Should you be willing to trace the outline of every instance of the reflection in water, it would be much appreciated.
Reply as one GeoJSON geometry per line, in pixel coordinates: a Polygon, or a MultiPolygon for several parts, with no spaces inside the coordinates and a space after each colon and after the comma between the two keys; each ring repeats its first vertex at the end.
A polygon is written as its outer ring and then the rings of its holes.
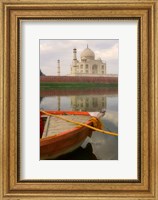
{"type": "Polygon", "coordinates": [[[75,157],[78,160],[97,160],[97,158],[93,152],[92,146],[91,143],[88,143],[85,148],[80,147],[74,151],[65,155],[59,156],[61,157],[56,158],[56,160],[74,160],[75,157]]]}
{"type": "MultiPolygon", "coordinates": [[[[80,95],[60,96],[48,96],[41,98],[40,107],[45,110],[75,110],[82,111],[97,112],[104,108],[106,109],[106,114],[101,120],[105,130],[116,132],[118,132],[118,96],[116,92],[113,95],[112,93],[108,94],[103,94],[97,95],[95,91],[95,94],[84,95],[78,94],[80,95]]],[[[87,138],[81,146],[81,147],[69,154],[64,155],[56,159],[69,160],[96,160],[94,159],[103,160],[118,160],[118,138],[113,136],[106,135],[95,131],[92,135],[91,138],[87,138]]]]}
{"type": "Polygon", "coordinates": [[[88,95],[90,96],[72,96],[71,99],[71,105],[73,110],[83,111],[87,111],[88,109],[89,113],[91,111],[99,111],[103,108],[106,108],[106,96],[104,95],[97,95],[99,96],[95,95],[96,96],[92,95],[88,95]]]}
{"type": "Polygon", "coordinates": [[[93,132],[93,133],[90,139],[89,136],[84,142],[82,145],[83,149],[87,144],[87,143],[91,143],[91,144],[93,148],[93,152],[99,161],[100,160],[117,160],[118,158],[118,151],[117,153],[118,145],[118,138],[116,137],[112,137],[108,135],[103,134],[98,132],[93,132]]]}
{"type": "Polygon", "coordinates": [[[116,95],[112,96],[102,95],[79,95],[77,96],[53,96],[43,97],[41,100],[40,105],[43,109],[48,110],[52,109],[53,110],[71,110],[86,111],[90,111],[88,112],[94,111],[98,112],[99,111],[103,108],[107,109],[107,100],[108,102],[108,106],[110,106],[112,110],[114,105],[116,107],[115,110],[117,110],[117,104],[116,99],[117,101],[117,97],[116,95]]]}
{"type": "Polygon", "coordinates": [[[58,96],[58,109],[56,110],[60,111],[61,104],[60,100],[60,96],[58,96]]]}

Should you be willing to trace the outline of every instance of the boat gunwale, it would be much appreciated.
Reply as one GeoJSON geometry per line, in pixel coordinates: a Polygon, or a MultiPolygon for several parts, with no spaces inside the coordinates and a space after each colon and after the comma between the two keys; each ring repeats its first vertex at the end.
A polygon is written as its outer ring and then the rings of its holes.
{"type": "Polygon", "coordinates": [[[56,115],[60,114],[64,115],[65,114],[75,115],[79,115],[90,116],[89,112],[85,111],[65,111],[67,110],[62,111],[58,111],[46,110],[48,111],[44,111],[51,114],[56,114],[56,115]]]}

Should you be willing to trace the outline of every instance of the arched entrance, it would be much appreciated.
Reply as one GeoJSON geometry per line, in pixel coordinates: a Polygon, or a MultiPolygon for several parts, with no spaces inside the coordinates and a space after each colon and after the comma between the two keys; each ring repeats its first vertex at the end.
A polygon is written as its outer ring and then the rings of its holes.
{"type": "Polygon", "coordinates": [[[98,67],[95,63],[92,67],[92,73],[94,74],[98,74],[98,67]]]}

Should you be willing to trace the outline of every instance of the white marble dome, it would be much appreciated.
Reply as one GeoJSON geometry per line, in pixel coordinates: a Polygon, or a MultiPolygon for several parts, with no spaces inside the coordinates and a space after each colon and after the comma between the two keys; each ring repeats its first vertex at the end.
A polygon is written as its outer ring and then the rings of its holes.
{"type": "Polygon", "coordinates": [[[82,61],[86,61],[88,59],[86,57],[82,57],[81,59],[82,61]]]}
{"type": "Polygon", "coordinates": [[[94,60],[95,59],[95,55],[93,51],[87,47],[85,50],[84,49],[80,56],[81,58],[82,61],[82,58],[91,59],[89,60],[94,60]]]}

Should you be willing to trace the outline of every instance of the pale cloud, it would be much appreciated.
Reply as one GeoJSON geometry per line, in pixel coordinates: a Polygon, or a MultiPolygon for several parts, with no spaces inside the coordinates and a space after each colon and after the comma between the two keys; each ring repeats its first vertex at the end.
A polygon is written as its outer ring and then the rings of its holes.
{"type": "Polygon", "coordinates": [[[100,51],[95,51],[95,52],[98,58],[99,57],[100,57],[104,60],[113,60],[118,59],[118,44],[114,44],[111,48],[107,49],[104,49],[100,51]]]}
{"type": "Polygon", "coordinates": [[[91,143],[93,149],[93,153],[97,156],[98,159],[103,160],[118,160],[118,138],[116,137],[112,137],[108,135],[103,134],[98,132],[93,132],[93,133],[90,139],[89,136],[84,142],[82,145],[83,148],[85,148],[88,143],[91,143]]]}
{"type": "Polygon", "coordinates": [[[116,112],[107,112],[103,118],[113,123],[113,125],[118,126],[118,112],[114,111],[116,112]]]}
{"type": "Polygon", "coordinates": [[[97,59],[97,57],[101,57],[102,60],[107,63],[107,73],[112,73],[117,74],[118,72],[118,40],[40,40],[40,67],[43,73],[47,75],[57,75],[57,60],[60,59],[61,65],[61,75],[65,75],[70,73],[70,66],[72,62],[73,54],[73,48],[77,48],[77,59],[80,60],[80,55],[82,51],[86,48],[87,44],[89,45],[89,48],[93,50],[97,59]]]}
{"type": "Polygon", "coordinates": [[[48,53],[52,51],[53,51],[53,47],[47,44],[48,43],[44,43],[40,45],[40,48],[41,54],[48,53]]]}

